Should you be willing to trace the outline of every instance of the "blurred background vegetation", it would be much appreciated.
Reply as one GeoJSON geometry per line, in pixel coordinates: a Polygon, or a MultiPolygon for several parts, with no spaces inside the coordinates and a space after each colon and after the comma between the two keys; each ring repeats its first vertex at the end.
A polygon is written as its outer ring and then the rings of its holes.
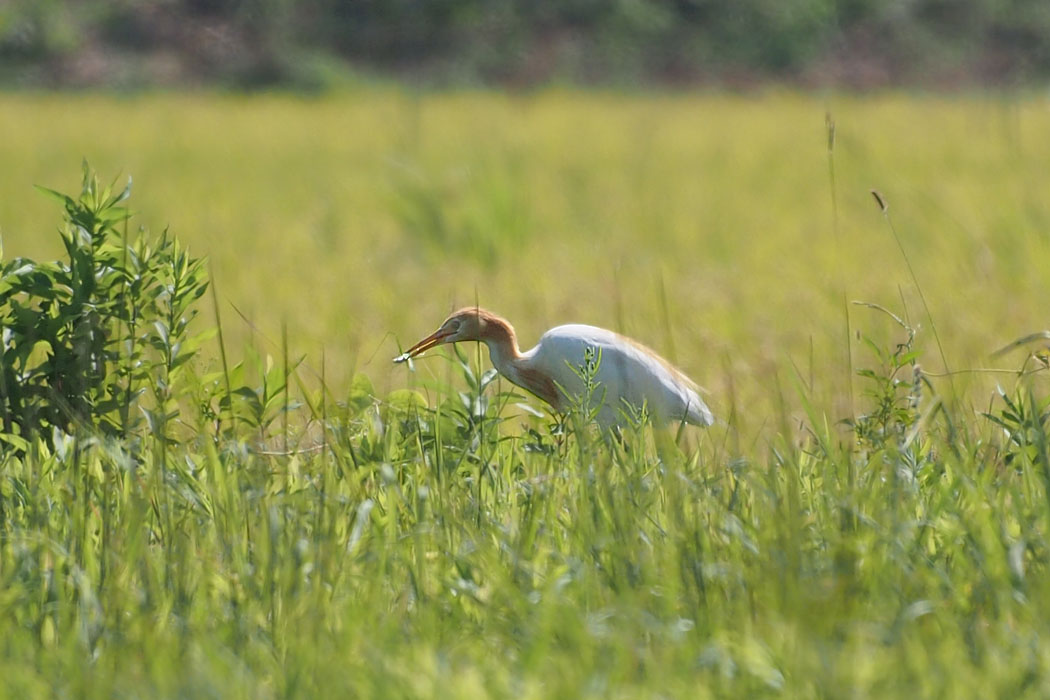
{"type": "Polygon", "coordinates": [[[856,89],[901,85],[943,88],[1026,85],[1050,77],[1050,3],[1042,0],[638,0],[538,2],[524,0],[9,0],[0,4],[0,85],[38,88],[100,86],[132,89],[150,86],[220,85],[239,88],[286,87],[308,90],[389,78],[436,85],[499,85],[517,87],[556,83],[611,85],[707,85],[736,88],[786,79],[801,86],[829,86],[856,89]]]}

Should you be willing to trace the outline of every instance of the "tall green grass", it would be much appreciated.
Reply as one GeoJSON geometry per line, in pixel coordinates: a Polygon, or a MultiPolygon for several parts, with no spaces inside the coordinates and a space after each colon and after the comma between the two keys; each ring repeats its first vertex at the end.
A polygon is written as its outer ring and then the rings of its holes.
{"type": "MultiPolygon", "coordinates": [[[[1020,347],[994,361],[1003,374],[957,374],[950,391],[928,321],[934,319],[952,370],[977,368],[990,350],[1041,326],[1037,305],[1011,297],[1043,255],[1035,232],[1045,220],[1034,162],[1043,147],[1034,102],[1018,106],[1022,124],[996,145],[962,140],[968,128],[1000,119],[997,105],[889,99],[836,106],[835,175],[842,248],[834,254],[822,108],[800,98],[769,98],[770,111],[743,99],[582,97],[565,94],[521,98],[372,95],[314,104],[272,97],[248,103],[214,98],[142,98],[123,104],[137,118],[166,103],[185,112],[169,124],[177,144],[224,112],[240,127],[223,156],[187,147],[180,157],[210,162],[177,200],[135,170],[140,221],[191,216],[205,231],[174,221],[174,234],[211,258],[213,299],[197,301],[218,331],[179,388],[175,434],[143,431],[134,447],[94,429],[37,436],[23,455],[6,451],[0,465],[0,658],[6,695],[31,696],[403,697],[1044,696],[1048,691],[1048,413],[1039,352],[1026,361],[1020,347]],[[569,313],[654,340],[712,391],[718,425],[672,439],[643,427],[610,441],[573,416],[559,421],[489,371],[483,353],[466,348],[420,360],[408,374],[387,374],[396,343],[428,332],[448,303],[476,297],[521,319],[523,336],[569,313]],[[267,184],[260,162],[339,171],[318,130],[246,133],[248,125],[313,119],[377,124],[384,109],[409,125],[386,145],[412,162],[383,165],[372,140],[355,133],[331,148],[354,151],[391,179],[371,183],[359,161],[347,199],[298,229],[305,203],[331,197],[337,186],[319,175],[309,196],[289,179],[267,184]],[[510,225],[521,214],[521,240],[504,242],[463,223],[477,216],[510,225]],[[867,193],[875,185],[886,194],[907,264],[867,193]],[[495,143],[519,160],[486,155],[486,170],[455,169],[495,143]],[[803,115],[813,116],[811,146],[784,141],[803,115]],[[843,356],[853,358],[855,398],[844,403],[843,356]],[[924,159],[941,157],[941,181],[923,180],[924,159]],[[848,306],[851,348],[843,348],[843,297],[868,303],[848,306]],[[910,133],[923,113],[941,120],[920,139],[910,133]],[[567,231],[602,232],[601,243],[548,230],[557,221],[567,231]],[[443,239],[419,212],[441,209],[443,239]],[[477,115],[468,144],[466,128],[449,116],[477,115]],[[210,230],[227,207],[231,234],[210,230]],[[948,202],[957,227],[940,229],[948,202]]],[[[17,246],[45,256],[48,244],[25,234],[47,230],[57,213],[27,201],[18,223],[5,223],[5,257],[17,246]]],[[[77,98],[83,121],[122,106],[102,98],[77,98]]],[[[121,137],[137,148],[151,129],[131,118],[121,137]]],[[[64,103],[53,98],[4,98],[46,111],[64,103]]]]}
{"type": "MultiPolygon", "coordinates": [[[[249,432],[243,441],[215,440],[205,434],[164,451],[159,441],[134,458],[107,440],[62,441],[25,459],[4,459],[1,560],[4,687],[11,696],[310,696],[340,693],[355,697],[864,696],[1039,696],[1047,691],[1047,451],[1044,410],[1021,392],[997,418],[1015,441],[1000,438],[1001,426],[902,395],[868,417],[856,452],[847,452],[822,409],[811,405],[803,433],[788,424],[773,442],[738,452],[729,447],[732,425],[711,430],[694,450],[655,452],[644,430],[609,444],[590,431],[529,420],[524,432],[499,417],[498,405],[512,400],[462,362],[452,364],[463,389],[431,384],[429,406],[412,394],[324,405],[324,439],[310,449],[261,450],[249,432]]],[[[878,400],[897,393],[893,364],[907,366],[906,352],[871,374],[878,400]]]]}

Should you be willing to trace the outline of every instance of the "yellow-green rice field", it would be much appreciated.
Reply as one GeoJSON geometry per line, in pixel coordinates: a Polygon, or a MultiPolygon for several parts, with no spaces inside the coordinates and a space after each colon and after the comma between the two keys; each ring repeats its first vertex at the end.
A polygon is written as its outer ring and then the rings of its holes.
{"type": "MultiPolygon", "coordinates": [[[[143,399],[106,433],[88,416],[71,428],[0,439],[0,697],[343,697],[360,698],[1045,697],[1050,695],[1050,412],[1039,343],[993,352],[1050,324],[1050,101],[1043,95],[623,94],[548,90],[525,94],[425,93],[376,88],[334,96],[11,94],[0,96],[0,225],[4,257],[60,258],[61,208],[32,185],[77,193],[81,159],[118,184],[133,175],[133,224],[170,230],[208,263],[216,294],[200,298],[198,329],[222,323],[224,342],[208,339],[197,364],[134,376],[134,356],[120,345],[110,367],[139,378],[143,399]],[[527,347],[548,327],[570,321],[611,327],[655,347],[706,388],[718,424],[676,436],[630,431],[615,437],[515,406],[523,400],[446,352],[398,367],[390,359],[435,328],[450,310],[477,302],[510,318],[527,347]],[[255,351],[272,359],[266,379],[236,365],[255,351]],[[287,392],[284,373],[300,354],[307,359],[287,392]]],[[[107,406],[111,416],[132,405],[131,379],[107,406]]],[[[20,376],[2,366],[4,401],[20,376]]],[[[6,267],[3,294],[26,274],[6,267]]],[[[5,327],[2,357],[18,355],[5,327]]],[[[45,403],[68,382],[31,399],[45,403]]]]}

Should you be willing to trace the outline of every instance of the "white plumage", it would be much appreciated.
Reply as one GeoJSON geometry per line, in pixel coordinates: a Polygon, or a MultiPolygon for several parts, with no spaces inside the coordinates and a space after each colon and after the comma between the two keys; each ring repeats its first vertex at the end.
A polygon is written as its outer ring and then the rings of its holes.
{"type": "Polygon", "coordinates": [[[644,409],[656,425],[683,421],[701,426],[711,425],[714,417],[699,395],[697,386],[679,370],[647,347],[614,332],[592,326],[575,324],[558,326],[546,332],[532,349],[520,353],[513,327],[504,319],[480,308],[467,308],[451,314],[437,331],[421,341],[394,361],[403,361],[439,344],[471,340],[486,342],[494,367],[510,381],[538,396],[559,411],[567,411],[587,394],[583,375],[587,373],[588,353],[591,349],[592,406],[597,409],[596,421],[604,428],[623,424],[644,409]]]}
{"type": "Polygon", "coordinates": [[[650,350],[614,332],[588,325],[572,324],[555,327],[544,334],[537,345],[521,355],[531,366],[547,374],[569,397],[581,397],[585,392],[585,384],[581,374],[587,361],[587,350],[593,349],[597,367],[593,375],[592,401],[601,402],[596,421],[603,427],[621,424],[625,418],[645,407],[655,424],[685,421],[696,425],[707,426],[713,424],[713,416],[698,394],[698,387],[682,373],[650,350]]]}

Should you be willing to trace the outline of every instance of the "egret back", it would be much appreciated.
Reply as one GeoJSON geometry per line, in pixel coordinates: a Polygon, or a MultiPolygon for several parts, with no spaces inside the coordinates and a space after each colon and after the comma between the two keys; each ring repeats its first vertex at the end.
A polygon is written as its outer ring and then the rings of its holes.
{"type": "Polygon", "coordinates": [[[628,338],[607,330],[591,326],[574,324],[555,327],[544,334],[536,347],[524,353],[522,358],[532,367],[548,374],[569,398],[581,396],[585,390],[582,374],[588,348],[593,348],[599,363],[594,375],[595,385],[592,401],[602,401],[597,420],[601,426],[623,425],[632,408],[636,411],[646,407],[654,423],[659,424],[682,420],[705,427],[713,422],[713,415],[698,394],[698,387],[679,370],[648,348],[628,338]]]}

